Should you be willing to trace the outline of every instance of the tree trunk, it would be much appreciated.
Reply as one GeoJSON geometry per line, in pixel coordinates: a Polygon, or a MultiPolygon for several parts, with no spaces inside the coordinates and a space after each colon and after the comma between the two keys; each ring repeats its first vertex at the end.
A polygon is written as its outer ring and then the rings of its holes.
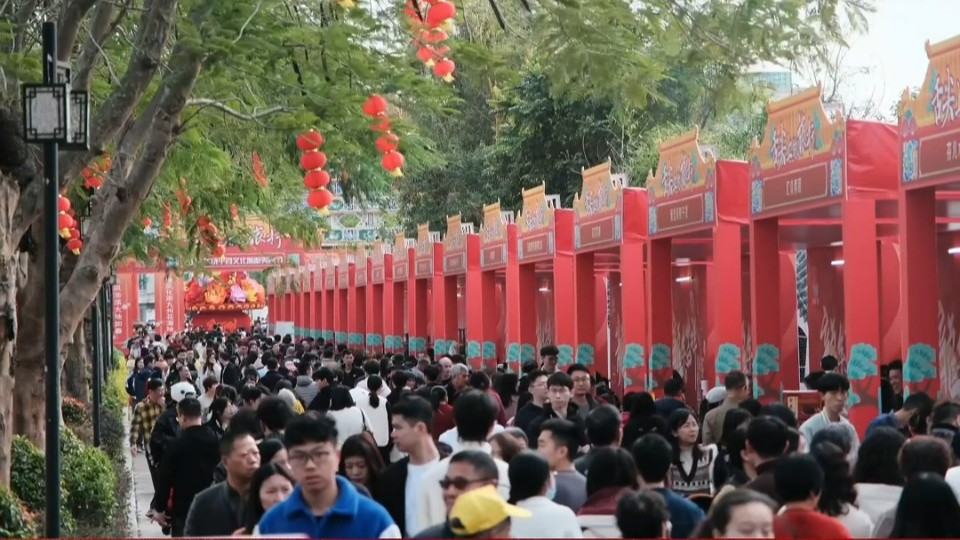
{"type": "Polygon", "coordinates": [[[22,281],[22,268],[17,243],[10,236],[13,230],[12,221],[19,191],[16,185],[11,179],[0,174],[0,232],[5,233],[0,235],[0,485],[8,487],[10,482],[11,448],[13,434],[14,378],[13,362],[16,344],[17,312],[17,292],[22,281]]]}
{"type": "Polygon", "coordinates": [[[78,326],[71,344],[67,347],[62,374],[62,386],[65,395],[89,404],[89,391],[91,379],[92,358],[88,346],[87,332],[89,328],[90,319],[86,317],[78,326]]]}
{"type": "Polygon", "coordinates": [[[27,281],[18,293],[18,316],[19,328],[30,330],[17,334],[17,357],[15,369],[15,378],[19,383],[15,384],[14,393],[15,432],[24,436],[40,448],[45,448],[45,401],[44,382],[45,364],[44,359],[45,345],[43,267],[43,241],[42,236],[35,226],[29,233],[31,247],[27,259],[27,281]]]}

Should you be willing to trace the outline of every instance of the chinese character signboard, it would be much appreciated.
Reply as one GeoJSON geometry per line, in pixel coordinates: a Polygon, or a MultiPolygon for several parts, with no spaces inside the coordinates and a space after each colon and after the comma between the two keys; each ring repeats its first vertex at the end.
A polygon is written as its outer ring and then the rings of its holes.
{"type": "Polygon", "coordinates": [[[438,232],[430,232],[428,224],[421,224],[418,228],[418,236],[415,248],[416,259],[415,260],[415,278],[432,278],[434,271],[434,252],[435,246],[440,240],[438,232]]]}
{"type": "Polygon", "coordinates": [[[589,251],[618,245],[623,236],[623,196],[624,180],[622,176],[613,176],[610,161],[583,171],[582,191],[575,196],[573,207],[575,214],[575,227],[574,236],[575,248],[579,251],[589,251]]]}
{"type": "Polygon", "coordinates": [[[916,96],[912,96],[908,90],[903,93],[899,118],[899,127],[902,140],[902,183],[908,187],[960,180],[960,96],[960,36],[950,40],[932,45],[928,41],[926,48],[929,64],[924,82],[916,96]]]}
{"type": "Polygon", "coordinates": [[[661,145],[659,163],[655,173],[649,174],[647,182],[647,190],[649,209],[648,227],[650,236],[671,235],[685,230],[715,223],[716,160],[711,152],[702,152],[698,140],[698,129],[661,145]]]}
{"type": "Polygon", "coordinates": [[[766,217],[794,211],[825,202],[832,198],[840,198],[845,194],[846,180],[846,151],[844,141],[845,122],[841,114],[828,115],[821,100],[821,88],[818,86],[786,99],[768,105],[768,121],[763,141],[752,146],[748,159],[751,185],[751,216],[766,217]]]}
{"type": "Polygon", "coordinates": [[[401,282],[406,280],[409,276],[408,268],[409,258],[409,251],[412,241],[408,241],[402,232],[396,234],[393,249],[393,260],[394,268],[393,277],[395,282],[401,282]]]}
{"type": "Polygon", "coordinates": [[[481,256],[481,269],[486,270],[498,269],[506,266],[508,261],[508,226],[513,220],[513,213],[502,211],[500,203],[498,202],[484,206],[483,211],[483,223],[480,230],[481,256]]]}
{"type": "Polygon", "coordinates": [[[545,183],[530,189],[523,190],[523,207],[517,223],[519,231],[518,250],[518,261],[523,263],[552,257],[555,251],[555,211],[559,206],[559,195],[545,195],[545,183]]]}
{"type": "Polygon", "coordinates": [[[446,235],[443,240],[444,248],[444,275],[461,275],[466,273],[467,269],[467,234],[474,234],[473,224],[466,224],[462,223],[460,214],[447,217],[447,228],[446,235]]]}

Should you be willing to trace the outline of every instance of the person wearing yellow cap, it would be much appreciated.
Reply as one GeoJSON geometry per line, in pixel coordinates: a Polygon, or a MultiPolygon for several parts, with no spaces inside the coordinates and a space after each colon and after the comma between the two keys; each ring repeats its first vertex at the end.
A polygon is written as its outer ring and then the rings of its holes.
{"type": "Polygon", "coordinates": [[[532,518],[532,512],[507,503],[499,494],[495,486],[488,485],[465,493],[458,497],[451,510],[449,518],[449,527],[455,538],[509,538],[511,530],[511,518],[532,518]]]}

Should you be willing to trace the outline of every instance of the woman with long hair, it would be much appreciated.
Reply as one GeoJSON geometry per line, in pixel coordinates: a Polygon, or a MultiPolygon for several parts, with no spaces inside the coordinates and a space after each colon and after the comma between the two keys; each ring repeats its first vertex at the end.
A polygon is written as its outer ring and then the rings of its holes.
{"type": "Polygon", "coordinates": [[[357,395],[357,405],[366,417],[368,428],[382,456],[390,444],[390,419],[386,399],[382,398],[378,393],[384,384],[383,379],[375,374],[367,377],[367,395],[363,396],[363,390],[352,390],[352,395],[357,395]]]}
{"type": "Polygon", "coordinates": [[[374,486],[380,474],[386,467],[378,449],[371,444],[368,439],[361,435],[354,435],[346,438],[341,449],[339,474],[345,477],[354,483],[366,487],[368,491],[373,492],[374,486]]]}
{"type": "Polygon", "coordinates": [[[845,526],[853,538],[870,538],[875,525],[868,515],[856,507],[857,494],[846,456],[848,452],[828,440],[819,440],[815,437],[810,452],[820,465],[824,473],[824,481],[817,508],[821,513],[835,518],[845,526]]]}
{"type": "Polygon", "coordinates": [[[860,446],[853,476],[857,493],[857,506],[862,510],[876,523],[880,522],[882,516],[896,508],[902,493],[904,480],[899,467],[898,456],[907,439],[902,433],[891,427],[879,427],[872,430],[860,446]]]}
{"type": "Polygon", "coordinates": [[[702,446],[699,442],[699,425],[696,413],[688,408],[681,408],[672,412],[667,420],[667,437],[673,447],[674,456],[671,468],[672,490],[683,497],[702,496],[712,497],[716,492],[713,473],[714,463],[718,454],[717,447],[713,445],[702,446]]]}
{"type": "Polygon", "coordinates": [[[434,413],[432,432],[435,441],[439,441],[439,437],[448,430],[453,429],[456,425],[453,413],[453,408],[449,403],[448,393],[445,387],[441,386],[435,386],[429,389],[429,400],[432,406],[434,413]]]}
{"type": "Polygon", "coordinates": [[[257,469],[252,477],[247,501],[245,527],[237,533],[255,534],[256,526],[265,513],[284,500],[293,492],[295,483],[290,473],[281,466],[273,463],[266,463],[257,469]]]}
{"type": "Polygon", "coordinates": [[[334,420],[338,432],[337,443],[339,448],[351,435],[359,435],[370,429],[366,416],[356,404],[348,388],[342,385],[336,384],[330,389],[331,403],[330,408],[325,415],[334,420]]]}
{"type": "Polygon", "coordinates": [[[777,504],[767,496],[756,491],[740,488],[717,497],[705,519],[692,534],[690,538],[774,538],[774,514],[777,504]]]}
{"type": "Polygon", "coordinates": [[[270,463],[282,466],[285,470],[289,472],[290,468],[287,451],[281,440],[276,438],[266,438],[258,444],[258,450],[260,454],[261,464],[266,464],[270,463]]]}
{"type": "Polygon", "coordinates": [[[237,410],[236,406],[225,397],[216,397],[211,403],[209,411],[209,418],[205,425],[209,427],[218,437],[222,437],[226,429],[237,410]]]}
{"type": "Polygon", "coordinates": [[[960,538],[960,507],[951,487],[947,484],[943,477],[934,473],[925,472],[910,478],[904,487],[896,512],[891,538],[960,538]]]}
{"type": "Polygon", "coordinates": [[[497,373],[494,377],[493,388],[500,398],[504,408],[506,418],[509,419],[515,417],[517,411],[518,377],[517,373],[497,373]]]}

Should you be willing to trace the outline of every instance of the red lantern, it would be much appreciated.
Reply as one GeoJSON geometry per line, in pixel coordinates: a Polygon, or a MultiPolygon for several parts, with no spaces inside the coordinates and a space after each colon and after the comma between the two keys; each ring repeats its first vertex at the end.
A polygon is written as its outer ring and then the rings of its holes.
{"type": "Polygon", "coordinates": [[[69,238],[69,230],[75,226],[75,222],[73,218],[66,214],[62,213],[58,217],[58,229],[62,238],[69,238]]]}
{"type": "Polygon", "coordinates": [[[378,151],[383,154],[397,150],[399,142],[399,138],[395,135],[391,133],[387,133],[377,139],[375,144],[378,151]]]}
{"type": "Polygon", "coordinates": [[[203,230],[210,226],[212,222],[211,223],[211,219],[207,216],[202,216],[197,220],[197,224],[200,229],[203,230]]]}
{"type": "Polygon", "coordinates": [[[164,204],[164,227],[169,229],[172,225],[172,217],[170,209],[169,204],[164,204]]]}
{"type": "Polygon", "coordinates": [[[96,176],[91,176],[86,178],[85,183],[85,188],[90,189],[99,189],[102,185],[103,182],[101,177],[96,176]]]}
{"type": "Polygon", "coordinates": [[[217,245],[213,250],[212,256],[213,255],[216,259],[223,258],[225,255],[226,249],[225,247],[221,245],[217,245]]]}
{"type": "Polygon", "coordinates": [[[310,207],[318,210],[329,206],[333,201],[333,196],[331,192],[325,189],[318,189],[320,190],[311,191],[307,198],[307,202],[310,207]]]}
{"type": "Polygon", "coordinates": [[[142,223],[144,228],[148,228],[152,226],[152,222],[151,218],[147,217],[143,219],[142,223]]]}
{"type": "Polygon", "coordinates": [[[456,15],[456,9],[453,4],[445,0],[440,0],[431,6],[426,17],[426,21],[431,28],[437,28],[449,20],[454,18],[456,15]]]}
{"type": "Polygon", "coordinates": [[[301,158],[301,167],[306,170],[313,170],[322,169],[327,163],[327,158],[324,152],[317,151],[310,151],[305,153],[301,158]]]}
{"type": "Polygon", "coordinates": [[[61,195],[60,194],[58,201],[58,208],[59,212],[67,212],[71,209],[71,204],[69,199],[61,195]]]}
{"type": "Polygon", "coordinates": [[[405,164],[405,160],[402,154],[396,151],[392,151],[384,154],[381,163],[383,168],[389,172],[394,176],[402,176],[402,168],[405,164]]]}
{"type": "Polygon", "coordinates": [[[379,122],[370,127],[372,130],[380,132],[388,132],[392,129],[391,120],[384,118],[379,122]]]}
{"type": "Polygon", "coordinates": [[[379,95],[372,95],[366,102],[363,107],[363,112],[369,116],[374,117],[385,116],[387,109],[387,102],[385,98],[379,95]]]}
{"type": "Polygon", "coordinates": [[[230,209],[232,219],[237,220],[238,218],[238,205],[236,204],[231,204],[230,209]]]}
{"type": "Polygon", "coordinates": [[[300,135],[297,140],[297,147],[303,152],[316,150],[322,146],[324,142],[323,135],[313,129],[300,135]]]}
{"type": "Polygon", "coordinates": [[[69,232],[67,239],[69,240],[74,239],[80,239],[81,237],[80,231],[76,228],[71,228],[69,232]]]}
{"type": "Polygon", "coordinates": [[[330,175],[326,171],[320,170],[316,170],[308,172],[304,179],[304,184],[307,189],[314,190],[325,188],[330,182],[330,175]]]}
{"type": "Polygon", "coordinates": [[[444,59],[436,63],[433,69],[435,75],[436,75],[446,82],[451,82],[454,80],[452,75],[454,72],[456,67],[453,61],[448,59],[444,59]]]}
{"type": "Polygon", "coordinates": [[[79,255],[83,244],[82,240],[78,239],[72,239],[67,242],[67,248],[75,255],[79,255]]]}
{"type": "Polygon", "coordinates": [[[445,41],[449,38],[448,34],[444,31],[440,29],[433,29],[422,34],[421,39],[426,42],[433,44],[437,44],[441,43],[445,41]]]}
{"type": "Polygon", "coordinates": [[[424,47],[419,49],[417,53],[417,58],[429,67],[432,67],[434,64],[434,55],[432,51],[428,48],[424,47]]]}

